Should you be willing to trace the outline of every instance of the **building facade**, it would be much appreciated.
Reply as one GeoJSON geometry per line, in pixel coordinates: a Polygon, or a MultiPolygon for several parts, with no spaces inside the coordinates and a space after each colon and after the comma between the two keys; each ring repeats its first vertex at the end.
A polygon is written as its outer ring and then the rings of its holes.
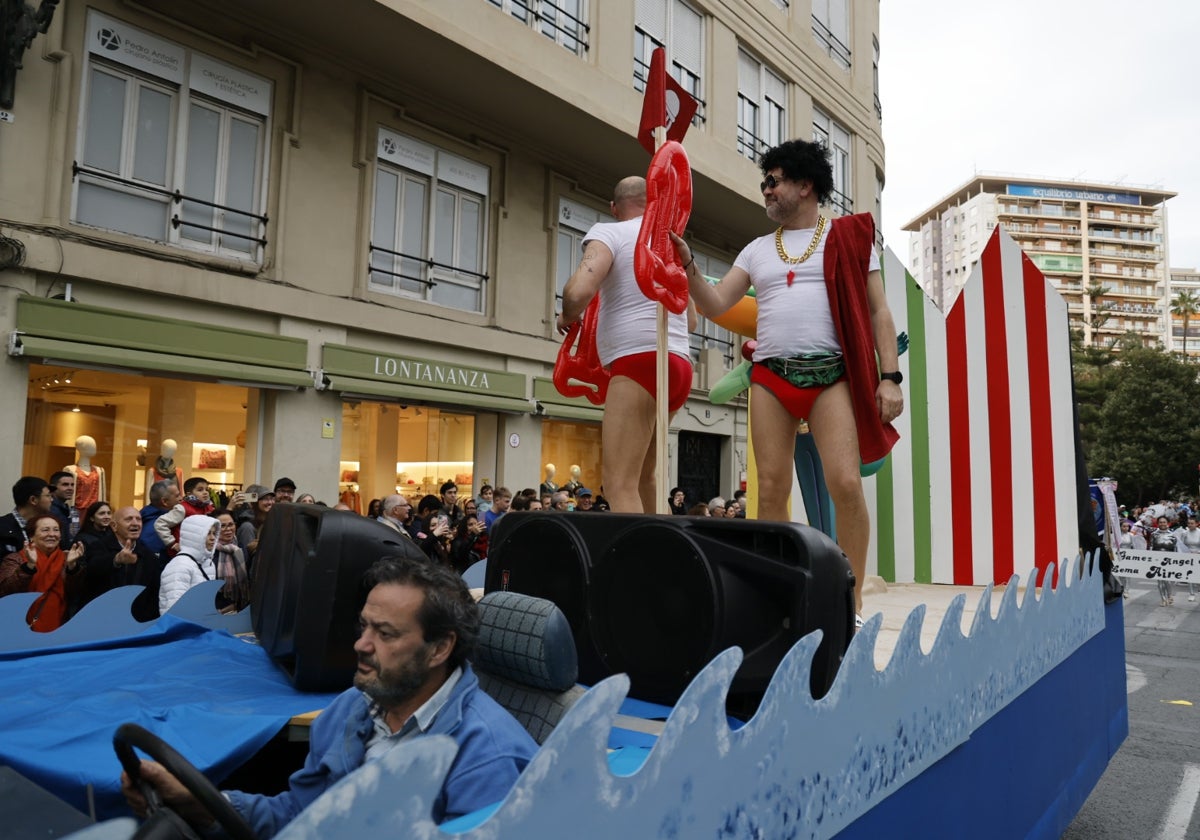
{"type": "MultiPolygon", "coordinates": [[[[558,395],[550,381],[559,344],[553,320],[589,225],[605,218],[613,184],[649,162],[635,137],[651,50],[665,45],[670,72],[702,103],[686,142],[694,173],[695,205],[688,235],[704,272],[720,277],[746,242],[770,230],[758,190],[757,153],[787,137],[821,137],[832,147],[837,178],[835,212],[878,211],[884,168],[878,84],[878,3],[648,0],[349,0],[343,3],[211,0],[193,3],[65,0],[25,54],[0,131],[0,320],[9,342],[0,374],[10,396],[0,409],[0,462],[9,481],[76,463],[81,438],[92,438],[113,502],[144,502],[148,470],[175,445],[175,464],[227,491],[286,475],[321,499],[356,505],[397,490],[416,497],[451,479],[475,493],[483,482],[536,488],[550,462],[564,484],[574,466],[587,487],[602,485],[598,407],[558,395]]],[[[691,338],[696,371],[692,395],[670,429],[670,475],[696,498],[728,492],[746,475],[745,403],[712,406],[706,392],[739,359],[735,337],[704,321],[691,338]]]]}
{"type": "Polygon", "coordinates": [[[1137,336],[1148,347],[1166,343],[1168,260],[1166,201],[1176,193],[1108,184],[978,175],[908,222],[903,229],[910,231],[909,264],[914,277],[943,309],[948,308],[974,268],[994,227],[1000,223],[1067,300],[1071,329],[1079,331],[1085,346],[1110,346],[1126,335],[1137,336]]]}
{"type": "Polygon", "coordinates": [[[1188,293],[1200,306],[1200,269],[1190,268],[1170,268],[1170,284],[1166,299],[1166,310],[1171,328],[1167,337],[1167,350],[1179,353],[1189,358],[1200,357],[1200,312],[1186,316],[1181,312],[1176,312],[1176,303],[1180,293],[1188,293]]]}

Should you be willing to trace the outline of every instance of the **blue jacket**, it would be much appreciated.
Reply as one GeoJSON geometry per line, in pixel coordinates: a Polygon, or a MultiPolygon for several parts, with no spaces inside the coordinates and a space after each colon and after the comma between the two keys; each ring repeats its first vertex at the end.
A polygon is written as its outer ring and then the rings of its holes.
{"type": "Polygon", "coordinates": [[[151,504],[143,507],[140,512],[143,525],[138,541],[155,554],[160,554],[166,547],[155,531],[154,524],[159,517],[166,513],[167,509],[151,504]]]}
{"type": "MultiPolygon", "coordinates": [[[[459,749],[433,805],[432,820],[439,823],[503,800],[538,747],[526,730],[504,709],[479,688],[478,679],[469,664],[427,734],[445,734],[455,739],[459,749]]],[[[225,793],[259,838],[272,837],[335,783],[364,764],[366,744],[373,730],[365,694],[353,687],[337,697],[314,721],[310,733],[310,749],[303,768],[290,777],[288,790],[274,797],[231,791],[225,793]]]]}

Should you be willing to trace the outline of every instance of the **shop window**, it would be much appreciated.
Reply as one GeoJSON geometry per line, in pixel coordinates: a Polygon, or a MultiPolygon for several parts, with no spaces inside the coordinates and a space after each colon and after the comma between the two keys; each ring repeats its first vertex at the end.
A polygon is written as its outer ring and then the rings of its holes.
{"type": "Polygon", "coordinates": [[[744,50],[738,49],[738,120],[737,145],[739,153],[755,162],[764,151],[783,142],[787,132],[786,107],[786,84],[783,79],[744,50]]]}
{"type": "Polygon", "coordinates": [[[698,108],[692,124],[699,125],[705,121],[705,102],[702,97],[703,15],[681,0],[637,0],[635,11],[634,54],[634,88],[640,92],[644,90],[653,51],[660,46],[666,49],[667,70],[685,90],[697,100],[698,108]]]}
{"type": "Polygon", "coordinates": [[[85,434],[96,442],[97,452],[92,462],[105,471],[106,499],[113,507],[146,505],[147,475],[159,457],[163,440],[175,440],[174,462],[184,480],[197,475],[208,479],[215,502],[220,502],[222,492],[227,498],[249,481],[245,471],[248,389],[243,387],[101,371],[32,364],[29,369],[23,474],[50,476],[76,460],[75,442],[85,434]]]}
{"type": "MultiPolygon", "coordinates": [[[[595,494],[603,493],[601,426],[597,423],[550,420],[544,420],[542,424],[542,440],[541,463],[554,463],[557,468],[556,482],[562,485],[571,479],[571,467],[579,466],[581,483],[595,494]]],[[[508,484],[515,494],[524,488],[508,484]]],[[[542,479],[538,479],[529,485],[535,488],[542,479]]]]}
{"type": "Polygon", "coordinates": [[[93,11],[88,13],[88,55],[84,68],[80,141],[73,172],[76,187],[73,220],[77,223],[231,257],[260,260],[267,220],[263,211],[267,126],[272,86],[268,80],[143,32],[93,11]]]}
{"type": "Polygon", "coordinates": [[[819,108],[814,107],[813,116],[813,139],[825,144],[830,149],[834,180],[834,191],[829,203],[841,214],[847,215],[853,212],[851,164],[851,136],[850,131],[819,108]]]}
{"type": "Polygon", "coordinates": [[[364,401],[343,403],[343,417],[339,493],[344,502],[350,494],[356,497],[365,513],[370,500],[397,493],[403,494],[413,502],[414,508],[424,495],[439,495],[440,486],[449,479],[458,485],[460,500],[472,497],[482,483],[475,474],[474,463],[475,416],[445,411],[431,406],[411,406],[364,401]]]}
{"type": "Polygon", "coordinates": [[[563,289],[579,264],[582,254],[583,238],[594,224],[602,222],[615,222],[614,218],[608,214],[571,200],[560,197],[558,211],[555,250],[555,312],[561,312],[563,289]]]}
{"type": "Polygon", "coordinates": [[[424,300],[447,307],[474,312],[483,311],[487,274],[484,268],[488,211],[489,168],[409,137],[380,128],[370,252],[370,288],[375,291],[424,300]]]}

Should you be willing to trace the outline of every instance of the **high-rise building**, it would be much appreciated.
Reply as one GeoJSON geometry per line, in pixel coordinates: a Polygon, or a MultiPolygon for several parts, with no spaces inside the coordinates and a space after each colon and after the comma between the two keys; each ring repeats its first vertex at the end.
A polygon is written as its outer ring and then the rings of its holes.
{"type": "Polygon", "coordinates": [[[909,266],[916,280],[944,309],[949,306],[973,270],[995,225],[1001,225],[1067,300],[1071,329],[1079,331],[1085,346],[1112,346],[1120,337],[1133,333],[1148,346],[1164,344],[1168,257],[1166,200],[1177,194],[1169,191],[1110,184],[997,176],[975,176],[903,226],[910,233],[909,266]]]}
{"type": "Polygon", "coordinates": [[[1182,311],[1175,312],[1180,293],[1189,293],[1196,307],[1200,309],[1200,269],[1190,268],[1170,268],[1170,287],[1165,297],[1166,314],[1171,327],[1167,335],[1167,350],[1184,354],[1189,358],[1200,356],[1200,311],[1186,316],[1182,311]]]}
{"type": "MultiPolygon", "coordinates": [[[[549,462],[565,477],[573,464],[593,490],[601,484],[600,408],[558,395],[550,379],[561,339],[553,329],[560,291],[581,257],[580,240],[593,222],[606,218],[615,182],[648,167],[636,138],[650,53],[663,45],[669,71],[701,104],[685,142],[694,172],[695,202],[688,233],[701,270],[720,277],[748,241],[773,229],[762,210],[757,154],[781,139],[821,137],[832,150],[837,181],[833,212],[877,211],[884,170],[878,79],[879,3],[655,0],[251,0],[65,1],[18,62],[6,53],[0,83],[15,76],[15,98],[0,113],[0,317],[9,350],[0,363],[0,475],[48,474],[76,461],[76,441],[93,437],[114,504],[145,500],[147,472],[168,449],[184,474],[206,475],[219,490],[286,475],[325,501],[435,492],[443,480],[458,481],[464,498],[484,481],[536,488],[549,462]]],[[[734,490],[746,466],[745,403],[712,406],[707,392],[740,358],[733,336],[703,321],[690,339],[697,368],[691,400],[676,416],[670,435],[671,479],[702,499],[734,490]]]]}

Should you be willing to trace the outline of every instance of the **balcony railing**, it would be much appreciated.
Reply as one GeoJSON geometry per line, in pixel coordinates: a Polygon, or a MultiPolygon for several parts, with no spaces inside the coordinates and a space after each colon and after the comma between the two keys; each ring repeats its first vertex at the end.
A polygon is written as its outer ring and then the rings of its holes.
{"type": "Polygon", "coordinates": [[[171,190],[124,178],[111,173],[82,166],[73,161],[72,166],[73,179],[82,174],[92,178],[101,179],[143,192],[168,198],[172,204],[182,207],[183,202],[204,206],[250,219],[258,222],[259,236],[188,221],[175,212],[169,220],[172,228],[178,230],[181,226],[217,233],[221,235],[257,243],[261,246],[266,247],[265,226],[269,220],[265,214],[259,214],[233,207],[219,204],[203,199],[186,195],[177,189],[171,190]]]}
{"type": "Polygon", "coordinates": [[[817,42],[843,70],[849,70],[851,65],[851,53],[849,47],[836,37],[824,22],[814,16],[812,20],[812,30],[814,38],[817,42]]]}

